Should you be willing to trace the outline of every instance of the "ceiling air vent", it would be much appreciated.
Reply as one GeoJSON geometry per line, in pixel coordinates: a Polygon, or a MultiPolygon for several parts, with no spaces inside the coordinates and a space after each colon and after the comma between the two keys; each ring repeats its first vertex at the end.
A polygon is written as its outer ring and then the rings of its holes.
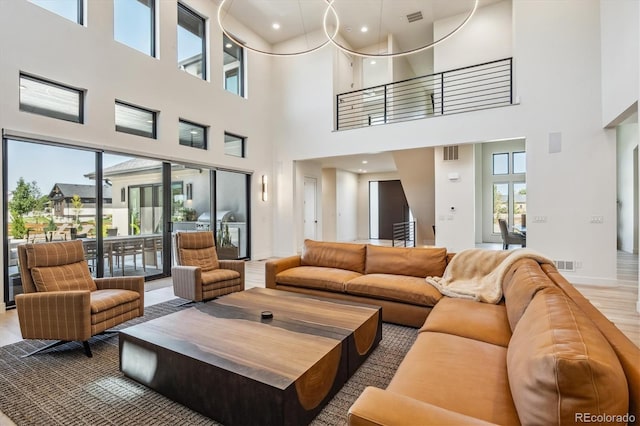
{"type": "Polygon", "coordinates": [[[421,11],[419,11],[407,15],[408,22],[410,23],[424,19],[421,11]]]}
{"type": "Polygon", "coordinates": [[[443,149],[444,157],[444,161],[458,160],[458,148],[457,144],[452,146],[445,146],[443,149]]]}

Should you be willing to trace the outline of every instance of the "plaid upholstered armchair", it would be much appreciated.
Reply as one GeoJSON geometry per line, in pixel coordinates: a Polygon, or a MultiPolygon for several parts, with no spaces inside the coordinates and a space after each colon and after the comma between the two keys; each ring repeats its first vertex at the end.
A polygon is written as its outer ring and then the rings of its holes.
{"type": "Polygon", "coordinates": [[[30,355],[69,341],[82,341],[87,356],[92,357],[88,339],[128,320],[143,315],[144,303],[144,277],[93,278],[90,274],[87,262],[84,256],[83,243],[79,240],[33,244],[25,244],[18,246],[19,266],[24,293],[16,296],[16,302],[21,332],[23,339],[41,339],[58,341],[37,350],[30,355]]]}
{"type": "Polygon", "coordinates": [[[244,260],[218,260],[212,232],[204,231],[202,232],[178,232],[175,237],[176,245],[176,257],[177,265],[172,268],[174,294],[179,297],[197,302],[210,299],[227,294],[244,290],[245,283],[244,260]]]}

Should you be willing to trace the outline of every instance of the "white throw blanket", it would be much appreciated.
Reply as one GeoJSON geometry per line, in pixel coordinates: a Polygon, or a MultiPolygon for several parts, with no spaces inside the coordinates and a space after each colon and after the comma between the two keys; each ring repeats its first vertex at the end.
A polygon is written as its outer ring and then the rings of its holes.
{"type": "Polygon", "coordinates": [[[455,255],[447,267],[442,277],[426,277],[426,282],[432,285],[444,295],[451,297],[471,299],[476,301],[495,304],[502,299],[502,285],[504,277],[514,263],[520,259],[527,258],[534,260],[541,264],[547,263],[554,264],[551,260],[530,249],[519,249],[511,251],[501,251],[478,249],[466,249],[455,255]]]}

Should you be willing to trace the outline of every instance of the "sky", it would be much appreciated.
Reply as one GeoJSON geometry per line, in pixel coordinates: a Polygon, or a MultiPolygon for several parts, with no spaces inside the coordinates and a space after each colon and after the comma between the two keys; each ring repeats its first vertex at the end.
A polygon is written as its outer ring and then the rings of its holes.
{"type": "MultiPolygon", "coordinates": [[[[36,181],[43,195],[48,194],[55,183],[94,184],[94,181],[84,177],[84,174],[95,172],[95,153],[91,151],[85,151],[54,146],[9,140],[7,150],[8,178],[7,187],[10,192],[14,189],[19,178],[23,177],[26,182],[36,181]]],[[[130,157],[107,154],[103,156],[103,168],[128,160],[130,157]]]]}

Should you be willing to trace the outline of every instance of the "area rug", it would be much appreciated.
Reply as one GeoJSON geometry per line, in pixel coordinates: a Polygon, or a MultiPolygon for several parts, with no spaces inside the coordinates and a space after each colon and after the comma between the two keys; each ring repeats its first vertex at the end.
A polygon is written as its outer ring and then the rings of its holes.
{"type": "MultiPolygon", "coordinates": [[[[0,410],[18,425],[136,425],[218,425],[215,421],[177,403],[134,381],[123,376],[118,367],[118,338],[114,335],[110,337],[97,336],[90,341],[94,358],[87,358],[79,343],[68,343],[48,352],[25,358],[20,357],[42,346],[45,342],[35,341],[24,341],[0,348],[0,410]]],[[[375,351],[314,420],[311,425],[342,425],[347,423],[347,411],[366,386],[386,387],[404,356],[417,337],[417,330],[412,328],[383,324],[383,339],[375,351]]],[[[184,309],[181,298],[160,304],[146,307],[144,317],[127,322],[124,326],[129,326],[184,309]]]]}

